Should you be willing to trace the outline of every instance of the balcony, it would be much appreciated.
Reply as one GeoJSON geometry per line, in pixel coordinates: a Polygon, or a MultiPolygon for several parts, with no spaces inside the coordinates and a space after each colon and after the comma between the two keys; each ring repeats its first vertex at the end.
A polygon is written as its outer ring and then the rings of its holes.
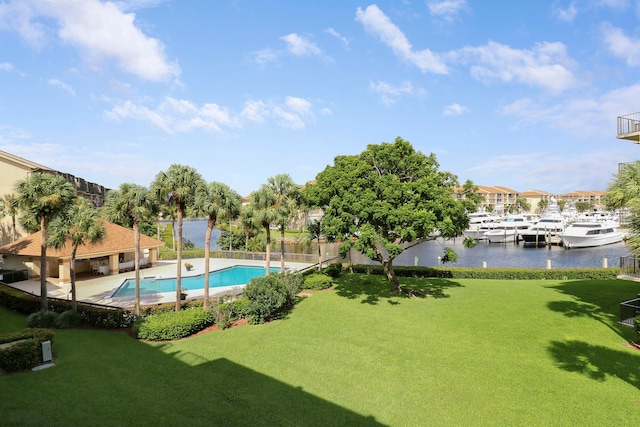
{"type": "Polygon", "coordinates": [[[617,117],[617,139],[622,139],[634,141],[635,144],[640,144],[640,113],[634,113],[623,116],[617,117]]]}

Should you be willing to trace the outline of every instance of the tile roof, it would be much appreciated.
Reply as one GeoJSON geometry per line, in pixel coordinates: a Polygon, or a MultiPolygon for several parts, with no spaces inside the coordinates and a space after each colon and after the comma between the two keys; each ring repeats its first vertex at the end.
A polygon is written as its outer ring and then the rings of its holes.
{"type": "MultiPolygon", "coordinates": [[[[76,258],[86,258],[111,254],[117,252],[134,252],[134,237],[133,230],[103,220],[103,225],[105,229],[105,237],[102,242],[92,245],[87,245],[79,246],[77,250],[76,258]]],[[[40,257],[41,236],[39,231],[0,248],[0,254],[7,254],[40,257]]],[[[47,257],[62,258],[70,258],[72,247],[68,242],[62,249],[47,248],[47,257]]],[[[141,249],[163,246],[164,242],[142,234],[140,236],[140,245],[141,249]]]]}

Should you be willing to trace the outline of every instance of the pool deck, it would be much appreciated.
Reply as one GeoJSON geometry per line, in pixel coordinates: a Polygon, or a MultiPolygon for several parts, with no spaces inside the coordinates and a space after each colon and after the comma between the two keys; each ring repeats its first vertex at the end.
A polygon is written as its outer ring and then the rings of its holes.
{"type": "MultiPolygon", "coordinates": [[[[129,308],[134,306],[135,297],[121,297],[111,298],[111,296],[125,279],[135,279],[135,271],[128,272],[103,276],[80,275],[76,279],[76,292],[77,300],[92,303],[102,304],[116,307],[129,308]]],[[[149,277],[176,277],[176,260],[160,261],[156,266],[142,269],[140,271],[140,278],[149,277]]],[[[142,306],[170,303],[174,303],[176,299],[176,292],[141,294],[140,301],[142,306]]],[[[210,263],[210,271],[215,271],[236,265],[265,266],[265,261],[218,259],[211,258],[210,263]]],[[[59,285],[55,279],[47,279],[47,296],[65,299],[71,299],[70,284],[59,285]]],[[[34,279],[10,284],[14,287],[38,296],[40,295],[40,279],[34,279]]],[[[237,294],[242,292],[244,285],[210,288],[209,293],[211,298],[219,296],[237,294]]],[[[204,273],[204,258],[183,260],[192,264],[194,268],[189,272],[182,266],[182,277],[196,276],[204,273]]],[[[203,298],[203,289],[189,290],[187,292],[187,300],[203,298]]],[[[309,266],[305,263],[286,262],[286,269],[294,271],[309,266]]],[[[272,262],[270,267],[280,267],[280,262],[272,262]]]]}

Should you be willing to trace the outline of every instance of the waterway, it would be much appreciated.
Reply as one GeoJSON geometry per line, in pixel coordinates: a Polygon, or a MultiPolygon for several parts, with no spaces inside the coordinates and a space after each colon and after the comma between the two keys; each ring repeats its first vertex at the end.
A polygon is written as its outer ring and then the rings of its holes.
{"type": "MultiPolygon", "coordinates": [[[[446,241],[440,240],[425,242],[406,250],[394,261],[394,265],[403,265],[438,266],[438,257],[444,256],[444,247],[452,247],[458,255],[458,262],[447,264],[453,267],[482,267],[485,262],[488,268],[494,267],[515,268],[546,268],[549,260],[552,268],[595,268],[602,267],[604,258],[609,267],[618,267],[620,263],[620,257],[631,255],[624,243],[615,244],[592,248],[586,248],[566,249],[561,246],[540,247],[524,246],[523,243],[491,244],[481,241],[473,248],[465,248],[462,243],[463,238],[446,241]]],[[[190,241],[197,247],[204,247],[206,227],[206,221],[198,220],[191,220],[183,222],[183,236],[190,241]]],[[[317,253],[317,247],[313,244],[309,246],[292,248],[287,250],[313,254],[317,253]]],[[[376,263],[355,252],[350,256],[353,263],[376,263]]],[[[214,229],[211,241],[211,249],[220,249],[216,241],[219,231],[214,229]]],[[[337,250],[336,245],[323,245],[323,253],[329,252],[329,256],[337,250]]]]}

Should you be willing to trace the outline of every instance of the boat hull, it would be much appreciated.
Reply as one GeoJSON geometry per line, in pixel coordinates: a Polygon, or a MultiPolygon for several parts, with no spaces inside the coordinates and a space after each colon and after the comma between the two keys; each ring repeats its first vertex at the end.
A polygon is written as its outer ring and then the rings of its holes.
{"type": "Polygon", "coordinates": [[[622,242],[624,235],[618,231],[604,235],[594,236],[562,236],[562,241],[566,249],[577,248],[595,247],[622,242]]]}

